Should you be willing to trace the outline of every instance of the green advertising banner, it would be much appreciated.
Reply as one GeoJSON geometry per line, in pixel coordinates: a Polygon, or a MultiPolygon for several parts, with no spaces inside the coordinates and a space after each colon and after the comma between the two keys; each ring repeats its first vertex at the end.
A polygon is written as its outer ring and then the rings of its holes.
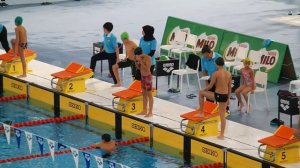
{"type": "Polygon", "coordinates": [[[268,81],[275,83],[277,83],[280,77],[283,77],[291,79],[296,79],[296,76],[292,60],[289,52],[287,52],[288,48],[288,45],[276,42],[271,42],[269,46],[264,45],[264,39],[259,38],[245,35],[233,32],[228,31],[224,31],[224,33],[219,52],[221,53],[226,61],[234,61],[238,53],[243,53],[251,58],[252,54],[249,53],[256,53],[259,60],[258,62],[261,67],[266,67],[268,74],[268,81]],[[243,50],[243,52],[239,52],[239,50],[243,50]],[[285,73],[288,71],[290,73],[285,73]]]}
{"type": "Polygon", "coordinates": [[[189,33],[197,35],[196,50],[198,52],[200,52],[203,46],[207,44],[215,51],[220,53],[226,61],[234,61],[237,55],[246,57],[247,56],[255,58],[260,65],[261,66],[266,68],[268,73],[268,81],[275,83],[277,83],[281,77],[282,78],[292,79],[292,80],[296,79],[296,75],[295,71],[291,57],[288,45],[276,42],[272,42],[267,46],[264,39],[259,38],[242,34],[221,29],[196,23],[189,21],[172,17],[168,17],[162,41],[162,45],[170,44],[174,37],[176,31],[180,30],[189,34],[189,33]]]}
{"type": "Polygon", "coordinates": [[[189,21],[173,17],[168,17],[163,36],[162,40],[161,45],[169,45],[174,38],[174,36],[176,31],[180,30],[187,33],[188,34],[193,34],[197,36],[196,48],[195,50],[200,52],[204,45],[208,44],[213,50],[218,50],[220,46],[224,30],[216,28],[210,26],[204,25],[189,21]]]}

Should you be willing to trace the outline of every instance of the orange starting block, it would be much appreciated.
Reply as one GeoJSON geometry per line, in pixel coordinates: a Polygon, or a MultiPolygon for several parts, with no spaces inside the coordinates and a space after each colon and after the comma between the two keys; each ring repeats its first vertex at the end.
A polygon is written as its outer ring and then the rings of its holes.
{"type": "Polygon", "coordinates": [[[261,139],[257,142],[260,142],[261,144],[258,149],[259,157],[268,161],[273,162],[277,164],[293,163],[298,162],[300,161],[300,156],[299,152],[300,148],[300,142],[294,135],[295,130],[292,128],[287,127],[287,126],[282,125],[275,131],[274,135],[261,139]],[[263,147],[266,146],[265,150],[263,147]],[[264,154],[263,156],[261,155],[264,154]]]}
{"type": "MultiPolygon", "coordinates": [[[[23,71],[21,60],[19,55],[18,54],[15,58],[13,55],[13,50],[8,51],[10,52],[0,55],[0,60],[2,60],[2,62],[0,66],[1,67],[0,71],[3,73],[5,73],[11,75],[20,75],[24,72],[23,71]]],[[[28,63],[34,59],[35,59],[37,55],[35,54],[37,53],[32,50],[27,49],[25,50],[24,51],[26,63],[28,65],[28,63]]],[[[28,70],[28,66],[27,65],[27,72],[31,70],[28,70]]]]}
{"type": "Polygon", "coordinates": [[[204,116],[202,117],[195,117],[196,114],[200,114],[200,110],[197,110],[181,115],[182,119],[180,125],[181,130],[186,133],[197,137],[212,136],[218,135],[218,124],[220,121],[218,108],[218,104],[213,103],[205,100],[204,105],[204,116]],[[185,122],[188,121],[187,123],[185,122]]]}
{"type": "Polygon", "coordinates": [[[71,93],[84,92],[85,90],[85,81],[90,78],[93,74],[92,70],[80,64],[73,62],[71,62],[65,69],[65,70],[55,73],[51,74],[53,77],[51,81],[51,87],[56,90],[60,92],[67,93],[71,93]]]}
{"type": "MultiPolygon", "coordinates": [[[[141,113],[143,109],[143,100],[142,93],[141,82],[136,80],[129,86],[129,88],[128,89],[116,92],[111,95],[115,96],[112,101],[113,108],[119,111],[131,114],[134,114],[141,113]]],[[[156,94],[156,89],[153,89],[152,91],[152,95],[155,96],[156,94]]]]}

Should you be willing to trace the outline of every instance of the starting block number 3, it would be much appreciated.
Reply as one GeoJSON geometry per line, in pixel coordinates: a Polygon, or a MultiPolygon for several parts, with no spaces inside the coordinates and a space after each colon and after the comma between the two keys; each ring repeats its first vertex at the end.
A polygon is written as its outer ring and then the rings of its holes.
{"type": "Polygon", "coordinates": [[[132,105],[131,110],[135,110],[136,109],[136,105],[137,104],[133,103],[132,102],[131,107],[132,105]]]}

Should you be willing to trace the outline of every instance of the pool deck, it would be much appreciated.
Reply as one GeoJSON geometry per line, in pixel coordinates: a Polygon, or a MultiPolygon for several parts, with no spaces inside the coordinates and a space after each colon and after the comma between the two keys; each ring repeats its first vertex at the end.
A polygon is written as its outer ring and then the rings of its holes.
{"type": "MultiPolygon", "coordinates": [[[[224,146],[254,157],[258,158],[258,147],[259,145],[258,140],[265,137],[272,135],[271,133],[228,120],[227,121],[227,126],[225,134],[225,140],[221,140],[215,137],[202,138],[210,142],[224,146]]],[[[194,110],[191,108],[180,105],[155,97],[154,100],[154,107],[153,111],[154,115],[152,118],[146,118],[142,116],[135,116],[135,117],[176,130],[176,131],[180,131],[180,123],[181,119],[180,115],[194,110]]],[[[125,89],[124,87],[115,88],[111,87],[112,83],[105,82],[94,78],[86,80],[86,92],[82,93],[72,94],[72,96],[107,107],[108,108],[112,108],[111,104],[113,98],[112,93],[125,89]]],[[[62,68],[45,63],[37,60],[32,60],[29,64],[30,69],[32,70],[27,77],[22,79],[35,84],[51,89],[51,85],[50,82],[52,78],[51,74],[63,70],[62,68]]],[[[282,165],[291,168],[299,168],[299,163],[292,164],[282,165]]]]}

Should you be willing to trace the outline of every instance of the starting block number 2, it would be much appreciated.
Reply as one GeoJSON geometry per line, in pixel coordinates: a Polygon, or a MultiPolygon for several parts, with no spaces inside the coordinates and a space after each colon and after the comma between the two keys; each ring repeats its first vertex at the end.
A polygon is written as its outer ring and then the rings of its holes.
{"type": "Polygon", "coordinates": [[[69,83],[69,90],[73,90],[73,83],[69,83]]]}

